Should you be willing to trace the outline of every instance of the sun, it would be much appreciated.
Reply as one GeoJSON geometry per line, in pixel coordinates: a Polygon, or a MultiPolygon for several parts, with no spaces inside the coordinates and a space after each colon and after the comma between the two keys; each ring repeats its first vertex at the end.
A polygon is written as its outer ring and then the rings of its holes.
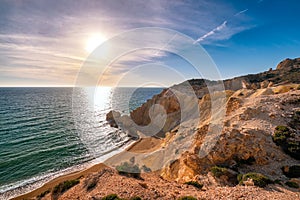
{"type": "Polygon", "coordinates": [[[91,53],[93,51],[100,45],[108,39],[104,36],[100,34],[93,34],[95,35],[91,35],[88,39],[86,43],[85,50],[89,53],[91,53]]]}

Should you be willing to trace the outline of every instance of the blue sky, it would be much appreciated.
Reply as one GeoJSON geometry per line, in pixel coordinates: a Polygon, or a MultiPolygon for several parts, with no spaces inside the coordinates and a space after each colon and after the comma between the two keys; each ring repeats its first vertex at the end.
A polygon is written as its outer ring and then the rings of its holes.
{"type": "MultiPolygon", "coordinates": [[[[179,1],[157,0],[140,1],[134,0],[81,1],[75,0],[1,0],[0,9],[0,86],[47,86],[74,85],[78,71],[91,52],[85,50],[93,37],[100,37],[103,41],[130,29],[146,27],[158,27],[172,29],[192,38],[204,47],[216,64],[223,79],[245,74],[261,72],[276,67],[278,62],[286,58],[292,58],[299,57],[300,36],[300,2],[296,0],[237,0],[227,1],[215,0],[179,1]]],[[[157,54],[152,51],[140,51],[122,58],[114,63],[108,71],[104,85],[110,85],[110,80],[124,78],[124,74],[138,65],[144,65],[148,63],[161,63],[184,73],[184,78],[198,78],[189,64],[177,56],[169,53],[161,53],[157,54]]],[[[180,81],[166,72],[158,74],[150,70],[143,74],[142,70],[135,70],[136,76],[128,76],[132,79],[141,79],[137,81],[127,81],[128,86],[134,85],[142,81],[153,77],[155,81],[161,81],[160,85],[169,85],[180,81]]],[[[152,65],[146,65],[149,69],[152,65]]]]}

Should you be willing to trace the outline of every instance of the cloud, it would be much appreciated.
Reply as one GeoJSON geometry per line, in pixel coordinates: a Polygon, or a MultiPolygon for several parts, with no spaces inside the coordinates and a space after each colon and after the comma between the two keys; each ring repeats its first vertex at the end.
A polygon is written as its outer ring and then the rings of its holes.
{"type": "Polygon", "coordinates": [[[234,16],[237,16],[242,14],[248,11],[250,9],[246,9],[242,10],[235,14],[234,16]]]}
{"type": "Polygon", "coordinates": [[[227,21],[224,21],[223,23],[215,28],[211,31],[210,31],[196,40],[194,43],[195,44],[204,40],[208,37],[211,36],[220,31],[226,27],[227,21]]]}
{"type": "MultiPolygon", "coordinates": [[[[18,77],[23,76],[28,81],[31,77],[29,71],[39,78],[39,72],[41,77],[45,78],[44,74],[49,75],[49,80],[56,80],[56,76],[63,80],[63,76],[67,74],[69,80],[76,76],[77,72],[88,55],[84,50],[86,41],[91,33],[99,33],[111,37],[123,31],[135,28],[146,27],[162,27],[176,30],[185,34],[193,38],[203,35],[198,42],[212,42],[228,38],[245,28],[238,25],[234,26],[230,21],[231,28],[227,28],[227,21],[218,26],[219,21],[227,18],[236,12],[234,8],[228,4],[204,0],[194,1],[185,1],[151,0],[144,2],[135,0],[121,1],[115,1],[105,0],[101,1],[93,0],[88,1],[80,0],[76,1],[62,0],[55,0],[25,1],[19,0],[17,1],[7,1],[0,5],[0,71],[2,73],[4,65],[7,73],[12,77],[18,72],[18,77]],[[27,72],[22,75],[22,70],[27,72]],[[217,14],[213,11],[218,10],[217,14]]],[[[152,51],[148,50],[129,54],[121,58],[115,68],[115,73],[122,73],[131,66],[141,63],[153,61],[169,55],[161,51],[152,51]]],[[[118,46],[129,46],[135,43],[143,44],[143,37],[138,36],[133,40],[118,46]]],[[[157,36],[162,49],[170,39],[163,36],[157,36]]],[[[0,81],[3,75],[0,74],[0,81]]]]}

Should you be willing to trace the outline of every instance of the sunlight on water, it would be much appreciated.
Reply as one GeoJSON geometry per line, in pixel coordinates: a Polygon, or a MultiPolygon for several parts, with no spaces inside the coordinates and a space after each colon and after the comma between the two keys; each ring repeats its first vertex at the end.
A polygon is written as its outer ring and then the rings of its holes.
{"type": "Polygon", "coordinates": [[[82,89],[81,98],[86,99],[88,108],[93,110],[96,111],[102,111],[110,108],[110,101],[113,89],[110,87],[88,87],[82,89]]]}
{"type": "Polygon", "coordinates": [[[106,109],[110,107],[110,101],[112,93],[112,88],[110,87],[96,87],[95,90],[93,102],[95,111],[96,110],[102,110],[106,109]]]}

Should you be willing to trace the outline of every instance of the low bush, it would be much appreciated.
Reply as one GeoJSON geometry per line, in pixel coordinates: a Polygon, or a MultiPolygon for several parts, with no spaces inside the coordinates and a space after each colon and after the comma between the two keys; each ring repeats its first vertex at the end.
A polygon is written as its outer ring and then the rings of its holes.
{"type": "Polygon", "coordinates": [[[185,197],[181,197],[177,200],[197,200],[197,198],[190,196],[183,196],[185,197]]]}
{"type": "Polygon", "coordinates": [[[59,195],[60,195],[69,189],[76,185],[80,183],[80,180],[79,179],[76,179],[72,180],[68,180],[61,183],[60,183],[53,188],[52,193],[52,197],[53,199],[57,199],[59,195]]]}
{"type": "Polygon", "coordinates": [[[120,165],[116,167],[116,171],[117,170],[119,174],[129,176],[129,177],[140,178],[140,175],[141,171],[137,164],[135,165],[131,163],[125,162],[120,165]]]}
{"type": "Polygon", "coordinates": [[[226,175],[228,173],[228,169],[223,167],[213,166],[211,169],[211,171],[213,175],[214,176],[218,178],[222,176],[222,175],[226,175]]]}
{"type": "Polygon", "coordinates": [[[237,182],[237,177],[238,173],[235,171],[231,169],[225,167],[215,166],[210,169],[210,172],[211,170],[213,176],[217,178],[221,178],[222,180],[221,176],[225,176],[223,177],[225,178],[227,183],[225,184],[235,185],[239,182],[237,182]]]}
{"type": "Polygon", "coordinates": [[[299,160],[300,158],[300,140],[295,137],[295,133],[288,127],[284,126],[277,126],[275,129],[275,130],[274,134],[272,138],[276,145],[280,146],[285,153],[286,153],[292,157],[299,160]]]}
{"type": "Polygon", "coordinates": [[[285,183],[288,187],[295,188],[299,188],[299,186],[296,182],[288,181],[285,183]]]}
{"type": "Polygon", "coordinates": [[[186,182],[185,184],[194,186],[195,187],[199,189],[202,189],[203,185],[203,184],[198,183],[200,182],[194,181],[188,181],[190,182],[186,182]]]}
{"type": "Polygon", "coordinates": [[[273,140],[277,145],[281,145],[286,143],[286,141],[290,136],[291,135],[290,130],[288,127],[284,126],[277,126],[275,129],[274,135],[273,136],[273,140]]]}
{"type": "Polygon", "coordinates": [[[50,189],[47,190],[43,192],[37,196],[37,199],[41,199],[46,196],[46,195],[50,193],[50,189]]]}
{"type": "Polygon", "coordinates": [[[273,183],[277,184],[282,185],[281,180],[277,179],[273,181],[275,182],[273,183]]]}
{"type": "Polygon", "coordinates": [[[266,176],[262,174],[258,173],[250,172],[252,173],[248,173],[241,176],[240,174],[238,177],[240,185],[241,184],[243,184],[243,181],[247,181],[248,179],[252,179],[255,186],[261,187],[265,187],[267,185],[271,183],[273,183],[273,181],[266,176]]]}

